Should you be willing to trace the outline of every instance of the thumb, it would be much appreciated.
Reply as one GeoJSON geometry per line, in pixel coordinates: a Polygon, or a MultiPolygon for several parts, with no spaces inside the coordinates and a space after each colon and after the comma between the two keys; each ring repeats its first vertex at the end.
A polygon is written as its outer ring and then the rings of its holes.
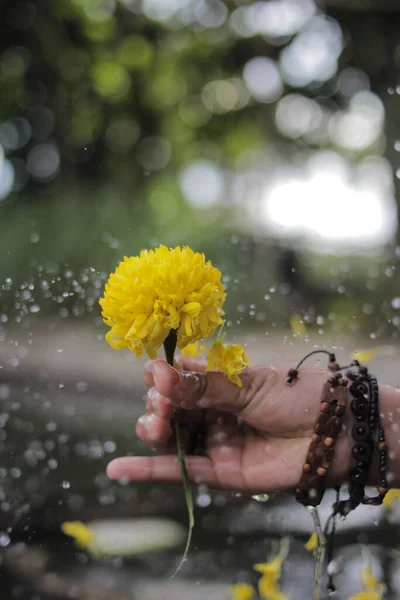
{"type": "Polygon", "coordinates": [[[158,392],[165,397],[169,398],[172,405],[176,408],[182,408],[187,410],[203,408],[210,408],[237,413],[241,412],[252,403],[256,396],[263,397],[272,384],[270,370],[263,367],[252,367],[245,370],[240,376],[242,388],[230,382],[226,375],[220,372],[193,372],[177,370],[163,361],[156,361],[152,366],[154,384],[158,392]]]}

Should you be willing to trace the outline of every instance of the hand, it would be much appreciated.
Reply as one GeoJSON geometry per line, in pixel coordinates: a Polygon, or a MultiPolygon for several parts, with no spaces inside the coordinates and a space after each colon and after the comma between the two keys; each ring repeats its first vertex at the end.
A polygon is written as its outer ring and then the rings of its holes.
{"type": "MultiPolygon", "coordinates": [[[[186,456],[186,464],[189,477],[192,482],[213,487],[253,494],[287,490],[294,487],[299,479],[319,409],[321,389],[328,376],[328,371],[301,367],[297,382],[290,386],[285,383],[289,365],[249,367],[241,374],[242,388],[231,383],[224,374],[217,372],[205,372],[205,364],[191,359],[180,358],[178,364],[181,370],[174,369],[162,360],[150,361],[145,368],[145,379],[149,388],[146,401],[147,413],[139,418],[136,431],[142,441],[156,451],[167,453],[175,452],[175,443],[171,422],[175,409],[184,435],[190,422],[206,424],[206,457],[186,456]]],[[[177,456],[170,454],[166,456],[128,457],[116,459],[109,464],[107,472],[111,479],[127,478],[133,481],[157,481],[174,482],[182,480],[177,456]]],[[[345,479],[351,455],[351,444],[345,431],[340,434],[335,447],[335,456],[330,468],[330,483],[341,484],[345,479]]]]}

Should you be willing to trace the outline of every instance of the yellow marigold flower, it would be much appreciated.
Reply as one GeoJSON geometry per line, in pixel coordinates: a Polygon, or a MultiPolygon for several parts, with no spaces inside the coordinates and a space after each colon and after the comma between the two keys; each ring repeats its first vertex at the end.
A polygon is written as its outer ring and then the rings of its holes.
{"type": "Polygon", "coordinates": [[[390,489],[386,495],[383,501],[383,505],[388,509],[391,509],[394,505],[397,500],[400,500],[400,489],[390,489]]]}
{"type": "Polygon", "coordinates": [[[119,264],[115,272],[111,274],[105,288],[104,296],[100,301],[104,321],[111,329],[105,338],[114,349],[128,348],[138,357],[145,351],[150,358],[155,358],[157,350],[166,339],[171,330],[177,330],[177,347],[182,349],[189,344],[211,335],[217,327],[223,324],[223,304],[226,296],[221,279],[221,272],[205,259],[204,254],[196,253],[187,247],[170,249],[162,245],[154,250],[142,251],[139,256],[127,257],[119,264]]]}
{"type": "Polygon", "coordinates": [[[61,529],[63,533],[69,536],[74,538],[75,542],[80,548],[87,549],[90,545],[94,538],[94,534],[87,525],[82,522],[78,521],[74,521],[70,522],[65,522],[61,525],[61,529]]]}
{"type": "Polygon", "coordinates": [[[305,545],[304,548],[309,551],[314,553],[318,548],[319,546],[319,541],[317,533],[313,533],[305,545]]]}
{"type": "Polygon", "coordinates": [[[217,339],[209,350],[206,370],[211,371],[216,370],[225,373],[230,381],[240,387],[242,387],[242,382],[238,375],[250,364],[244,350],[240,344],[229,344],[225,345],[222,339],[217,339]]]}
{"type": "Polygon", "coordinates": [[[255,592],[254,587],[247,583],[238,583],[228,589],[230,594],[231,600],[251,600],[255,597],[255,592]]]}
{"type": "Polygon", "coordinates": [[[199,344],[199,342],[196,342],[189,344],[183,348],[181,352],[182,356],[194,358],[200,358],[205,352],[205,345],[203,344],[199,344]]]}

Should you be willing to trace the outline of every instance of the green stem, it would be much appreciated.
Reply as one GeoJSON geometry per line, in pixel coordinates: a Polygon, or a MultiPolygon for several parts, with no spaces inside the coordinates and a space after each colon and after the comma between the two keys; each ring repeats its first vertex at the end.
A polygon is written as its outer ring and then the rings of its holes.
{"type": "MultiPolygon", "coordinates": [[[[188,476],[185,463],[185,456],[182,443],[180,426],[175,412],[173,422],[177,446],[177,455],[182,477],[185,497],[189,520],[189,525],[187,541],[183,555],[179,564],[172,576],[173,577],[178,573],[182,565],[185,561],[190,547],[193,527],[194,525],[194,509],[193,498],[188,476]]],[[[177,334],[175,330],[171,330],[164,343],[164,350],[167,362],[173,367],[174,355],[177,343],[177,334]]]]}

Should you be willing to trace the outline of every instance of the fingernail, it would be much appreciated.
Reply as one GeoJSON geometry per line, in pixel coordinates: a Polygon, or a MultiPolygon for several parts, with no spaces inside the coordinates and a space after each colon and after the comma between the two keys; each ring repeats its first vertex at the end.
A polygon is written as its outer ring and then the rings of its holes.
{"type": "Polygon", "coordinates": [[[178,385],[180,378],[179,372],[171,366],[164,362],[159,361],[154,364],[152,369],[155,376],[170,376],[174,385],[178,385]]]}
{"type": "Polygon", "coordinates": [[[156,416],[151,414],[147,414],[140,417],[139,416],[138,422],[147,430],[145,431],[149,431],[149,430],[153,424],[156,417],[156,416]]]}
{"type": "Polygon", "coordinates": [[[160,362],[160,360],[158,359],[153,359],[146,362],[145,367],[146,371],[152,372],[154,364],[156,364],[156,362],[160,362]]]}

